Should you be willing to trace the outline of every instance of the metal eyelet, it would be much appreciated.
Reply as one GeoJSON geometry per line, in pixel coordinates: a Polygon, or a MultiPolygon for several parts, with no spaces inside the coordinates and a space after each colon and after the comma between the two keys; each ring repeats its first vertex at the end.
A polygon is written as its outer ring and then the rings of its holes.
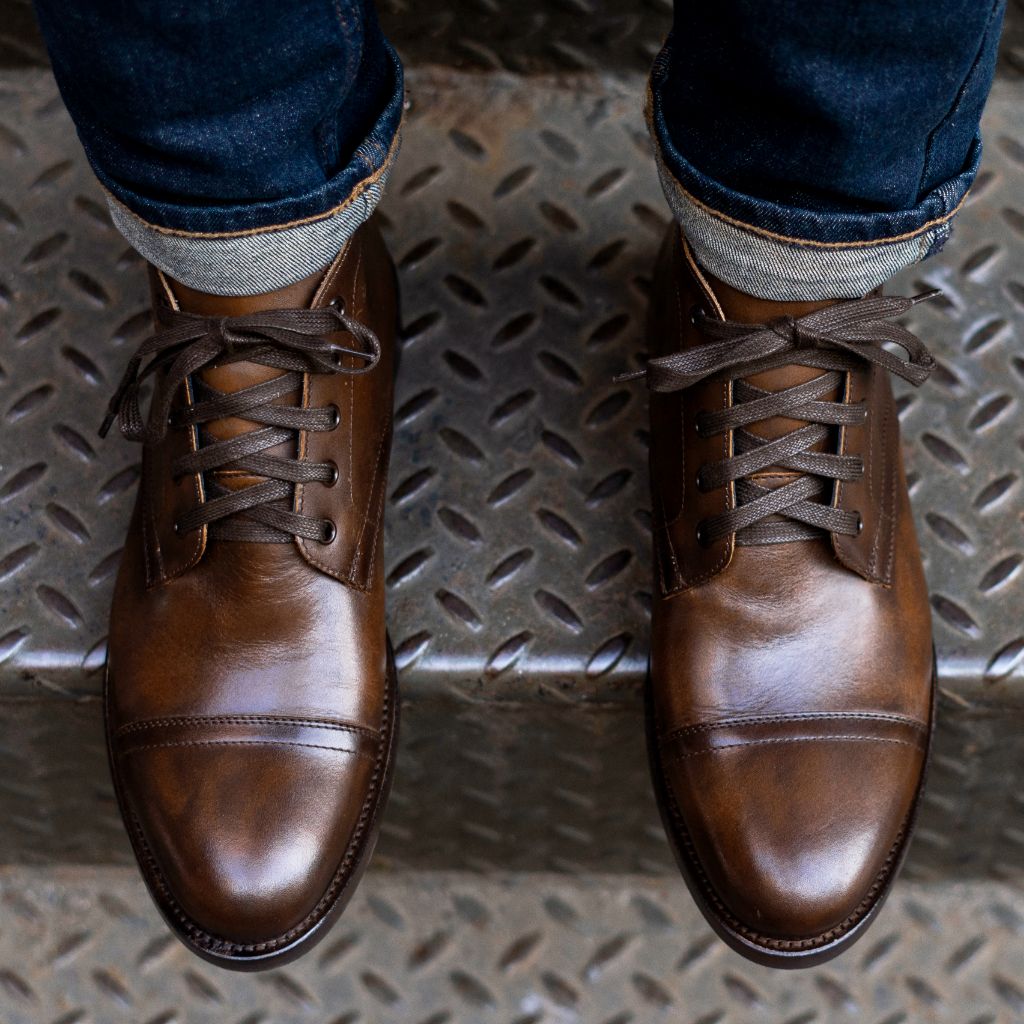
{"type": "Polygon", "coordinates": [[[705,310],[700,305],[696,305],[691,308],[689,316],[691,325],[698,326],[699,322],[707,317],[705,310]]]}
{"type": "Polygon", "coordinates": [[[173,531],[175,535],[179,537],[182,536],[182,530],[179,522],[174,520],[173,525],[173,531]]]}
{"type": "Polygon", "coordinates": [[[699,545],[704,548],[708,547],[707,533],[702,521],[696,525],[696,539],[699,545]]]}
{"type": "Polygon", "coordinates": [[[698,490],[703,493],[707,490],[706,485],[706,480],[703,468],[702,468],[695,474],[695,483],[698,490]]]}
{"type": "Polygon", "coordinates": [[[340,410],[336,403],[332,403],[328,408],[329,408],[331,415],[331,424],[329,428],[331,431],[335,430],[340,426],[341,418],[340,410]]]}
{"type": "Polygon", "coordinates": [[[339,469],[337,465],[333,460],[329,460],[327,464],[330,468],[331,475],[327,481],[323,481],[326,487],[334,487],[338,483],[339,477],[339,469]]]}
{"type": "Polygon", "coordinates": [[[330,307],[341,312],[345,312],[345,298],[341,295],[336,295],[329,303],[330,307]]]}
{"type": "Polygon", "coordinates": [[[856,512],[857,518],[856,531],[857,535],[861,534],[864,528],[864,523],[861,514],[858,512],[856,512]]]}
{"type": "Polygon", "coordinates": [[[324,544],[329,544],[333,542],[337,535],[336,526],[332,520],[322,520],[320,541],[324,544]]]}

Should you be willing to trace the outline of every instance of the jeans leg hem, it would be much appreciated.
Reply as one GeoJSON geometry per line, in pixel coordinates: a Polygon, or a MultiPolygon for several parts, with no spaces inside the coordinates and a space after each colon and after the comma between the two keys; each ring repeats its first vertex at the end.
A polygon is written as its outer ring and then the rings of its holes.
{"type": "Polygon", "coordinates": [[[674,216],[692,248],[699,264],[713,275],[747,294],[772,301],[816,301],[837,298],[858,298],[882,285],[898,272],[939,250],[950,236],[953,217],[964,200],[946,217],[903,237],[842,245],[786,240],[724,217],[685,191],[659,160],[662,184],[674,216]]]}
{"type": "Polygon", "coordinates": [[[738,193],[699,171],[677,151],[669,135],[660,102],[668,71],[671,35],[655,62],[647,90],[646,114],[663,190],[674,215],[703,267],[729,284],[759,298],[780,301],[813,301],[834,298],[857,298],[878,287],[896,273],[940,250],[952,232],[952,221],[965,202],[980,160],[981,142],[976,138],[967,166],[958,176],[940,185],[912,209],[854,214],[800,209],[738,193]]]}
{"type": "Polygon", "coordinates": [[[114,225],[143,258],[185,286],[210,294],[232,296],[255,295],[283,288],[327,267],[360,226],[368,220],[382,196],[401,142],[400,127],[380,167],[361,180],[345,200],[327,211],[282,224],[234,232],[189,232],[149,224],[108,192],[107,199],[114,225]]]}

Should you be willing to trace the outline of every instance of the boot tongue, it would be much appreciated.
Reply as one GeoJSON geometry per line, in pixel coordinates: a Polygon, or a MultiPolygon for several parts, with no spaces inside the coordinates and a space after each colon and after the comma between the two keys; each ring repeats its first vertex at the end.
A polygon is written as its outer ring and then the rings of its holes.
{"type": "MultiPolygon", "coordinates": [[[[765,324],[783,317],[798,318],[834,304],[842,300],[830,300],[811,302],[782,302],[760,299],[746,294],[704,272],[705,277],[722,310],[725,319],[742,323],[765,324]]],[[[742,378],[752,385],[770,391],[779,391],[821,376],[824,371],[816,368],[790,364],[742,378]]],[[[745,429],[750,433],[766,439],[774,439],[806,425],[806,421],[777,416],[754,423],[745,429]]],[[[750,478],[766,487],[780,485],[786,481],[779,476],[792,477],[794,472],[775,466],[770,466],[750,478]]],[[[836,437],[832,436],[808,450],[835,451],[836,437]]],[[[837,401],[842,397],[838,388],[821,396],[821,401],[837,401]]]]}
{"type": "MultiPolygon", "coordinates": [[[[280,290],[252,296],[236,297],[217,296],[199,292],[165,277],[167,285],[182,311],[213,317],[232,317],[270,310],[310,307],[324,272],[317,273],[280,290]]],[[[196,375],[206,384],[223,393],[232,393],[283,375],[280,370],[244,360],[205,368],[196,375]]],[[[203,433],[215,440],[226,440],[261,427],[242,418],[230,417],[203,424],[203,433]]],[[[230,489],[240,489],[262,481],[262,477],[226,470],[212,473],[220,485],[230,489]]],[[[264,454],[291,457],[296,455],[296,442],[285,442],[267,450],[264,454]]],[[[287,405],[298,404],[301,400],[301,393],[296,391],[280,398],[276,404],[287,405]]]]}

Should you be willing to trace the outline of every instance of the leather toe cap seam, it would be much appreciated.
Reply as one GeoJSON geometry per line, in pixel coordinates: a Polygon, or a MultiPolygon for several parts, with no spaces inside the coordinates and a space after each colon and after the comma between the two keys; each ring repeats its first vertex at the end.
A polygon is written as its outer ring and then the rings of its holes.
{"type": "Polygon", "coordinates": [[[900,739],[895,737],[882,737],[869,735],[843,734],[840,735],[820,735],[760,738],[740,742],[711,745],[697,749],[671,755],[668,761],[677,762],[701,755],[735,749],[766,745],[807,742],[866,742],[895,744],[924,750],[924,742],[900,739]]]}
{"type": "Polygon", "coordinates": [[[378,732],[365,726],[333,720],[292,716],[252,714],[227,715],[171,716],[133,721],[120,726],[115,733],[117,737],[143,731],[173,727],[198,727],[228,725],[279,725],[347,732],[377,738],[378,732]]]}
{"type": "MultiPolygon", "coordinates": [[[[841,921],[815,935],[793,938],[767,935],[741,921],[723,901],[701,863],[672,786],[664,771],[671,759],[663,748],[654,755],[655,774],[671,842],[691,881],[691,886],[725,929],[766,953],[783,955],[810,953],[843,941],[879,906],[905,854],[924,786],[934,718],[935,684],[932,680],[932,705],[929,724],[919,731],[915,720],[892,715],[865,713],[868,719],[884,718],[878,724],[884,728],[890,725],[904,728],[911,726],[922,733],[917,741],[891,736],[856,736],[854,741],[865,740],[892,742],[921,749],[924,759],[917,782],[913,804],[898,829],[877,874],[854,909],[841,921]]],[[[799,740],[805,738],[798,736],[760,737],[760,740],[799,740]]],[[[769,724],[779,724],[775,719],[794,717],[799,722],[803,716],[769,716],[769,724]]],[[[677,735],[676,742],[683,743],[685,738],[677,735]]],[[[827,712],[822,718],[833,718],[827,712]]],[[[705,752],[715,750],[710,745],[705,752]]]]}
{"type": "Polygon", "coordinates": [[[292,747],[353,754],[358,756],[373,757],[373,752],[354,746],[319,744],[290,740],[258,738],[254,739],[227,739],[164,741],[133,745],[118,752],[118,756],[122,757],[145,750],[185,747],[245,746],[292,747]]]}
{"type": "MultiPolygon", "coordinates": [[[[190,918],[175,898],[155,856],[150,848],[140,821],[130,807],[125,808],[138,858],[148,881],[168,915],[193,944],[209,953],[234,957],[274,953],[311,930],[324,917],[348,882],[359,860],[367,848],[368,836],[379,807],[378,797],[388,775],[397,709],[393,694],[390,689],[385,694],[382,710],[382,727],[376,747],[374,768],[355,828],[343,857],[329,885],[316,904],[301,922],[279,935],[259,942],[241,943],[211,934],[190,918]]],[[[390,687],[396,686],[393,674],[390,687]]]]}
{"type": "Polygon", "coordinates": [[[381,734],[368,729],[299,718],[252,716],[219,717],[171,718],[129,723],[133,728],[127,728],[113,737],[112,748],[119,757],[138,751],[177,747],[250,746],[272,746],[332,750],[357,754],[367,754],[375,751],[381,742],[381,734]]]}
{"type": "Polygon", "coordinates": [[[899,725],[926,733],[929,727],[928,723],[904,715],[879,712],[801,712],[796,713],[754,716],[740,716],[682,726],[668,731],[660,737],[660,742],[666,744],[681,738],[719,730],[765,725],[820,722],[883,723],[899,725]]]}

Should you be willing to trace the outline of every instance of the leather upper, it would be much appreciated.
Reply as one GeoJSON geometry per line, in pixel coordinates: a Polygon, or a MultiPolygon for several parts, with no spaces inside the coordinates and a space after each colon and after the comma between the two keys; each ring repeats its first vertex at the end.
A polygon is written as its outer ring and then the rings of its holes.
{"type": "MultiPolygon", "coordinates": [[[[184,310],[220,317],[342,301],[347,312],[377,333],[383,350],[375,369],[360,376],[307,374],[298,401],[307,406],[337,406],[339,426],[331,432],[302,432],[289,455],[304,460],[337,462],[337,482],[297,484],[295,509],[335,523],[334,540],[263,543],[210,540],[206,528],[179,536],[174,521],[204,496],[203,476],[171,479],[172,458],[198,443],[195,429],[169,431],[165,441],[145,447],[139,495],[115,588],[109,642],[107,713],[113,770],[143,870],[161,906],[200,945],[234,954],[274,948],[317,923],[346,878],[375,811],[394,710],[389,686],[380,536],[391,426],[397,307],[392,266],[374,221],[358,230],[328,271],[276,293],[237,300],[198,295],[154,273],[154,301],[179,303],[184,310]]],[[[265,366],[239,362],[203,370],[208,383],[223,391],[239,390],[275,374],[265,366]]],[[[242,420],[224,419],[209,426],[218,438],[252,428],[242,420]]],[[[253,481],[222,470],[224,486],[244,487],[253,481]]],[[[178,403],[193,401],[188,388],[181,388],[178,403]]]]}
{"type": "MultiPolygon", "coordinates": [[[[734,506],[735,486],[702,492],[695,483],[700,465],[730,455],[731,436],[700,437],[695,427],[696,414],[730,407],[729,383],[705,381],[680,392],[651,395],[654,538],[657,593],[653,614],[651,673],[657,752],[675,842],[688,858],[706,901],[731,931],[769,949],[809,948],[835,939],[862,917],[887,882],[919,790],[931,726],[932,670],[930,611],[902,465],[896,411],[885,371],[867,365],[848,374],[838,401],[868,403],[865,426],[837,428],[836,450],[864,458],[862,480],[837,486],[836,504],[862,515],[860,534],[764,545],[737,546],[734,535],[708,546],[697,541],[700,521],[734,506]]],[[[654,283],[649,336],[651,358],[701,343],[692,312],[754,324],[809,312],[824,304],[770,302],[751,298],[699,272],[675,229],[663,246],[654,283]]],[[[767,390],[792,386],[820,372],[807,367],[785,365],[750,380],[767,390]]],[[[776,437],[800,424],[778,418],[752,429],[776,437]]],[[[784,481],[786,473],[762,472],[763,486],[784,481]]]]}

